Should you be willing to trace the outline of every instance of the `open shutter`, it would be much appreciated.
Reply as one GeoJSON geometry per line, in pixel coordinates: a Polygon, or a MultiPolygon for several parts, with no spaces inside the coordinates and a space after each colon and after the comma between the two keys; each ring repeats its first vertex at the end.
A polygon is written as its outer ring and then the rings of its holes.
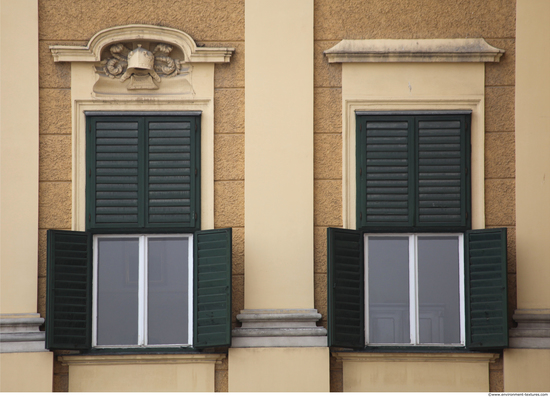
{"type": "Polygon", "coordinates": [[[365,334],[364,325],[365,321],[364,300],[364,278],[363,235],[360,231],[332,228],[327,228],[328,264],[328,346],[358,348],[363,348],[365,344],[365,334]]]}
{"type": "Polygon", "coordinates": [[[232,242],[232,229],[215,229],[196,232],[194,238],[194,339],[193,343],[194,347],[201,348],[217,346],[230,346],[231,340],[231,288],[232,242]]]}
{"type": "Polygon", "coordinates": [[[47,230],[47,283],[46,348],[53,349],[85,350],[91,348],[92,272],[91,235],[86,232],[47,230]]]}
{"type": "Polygon", "coordinates": [[[441,116],[416,116],[416,134],[417,190],[416,226],[457,227],[469,228],[471,223],[469,214],[470,180],[469,163],[470,152],[469,135],[469,115],[459,115],[441,116]]]}
{"type": "Polygon", "coordinates": [[[413,226],[414,195],[413,148],[412,140],[414,123],[412,117],[396,116],[392,117],[372,116],[358,118],[357,145],[357,158],[360,163],[357,171],[358,189],[358,196],[357,213],[358,225],[365,226],[413,226]]]}
{"type": "Polygon", "coordinates": [[[506,245],[507,241],[506,228],[498,229],[475,230],[466,232],[465,239],[466,275],[466,326],[467,336],[466,345],[470,348],[502,348],[508,346],[507,295],[507,264],[506,245]]]}

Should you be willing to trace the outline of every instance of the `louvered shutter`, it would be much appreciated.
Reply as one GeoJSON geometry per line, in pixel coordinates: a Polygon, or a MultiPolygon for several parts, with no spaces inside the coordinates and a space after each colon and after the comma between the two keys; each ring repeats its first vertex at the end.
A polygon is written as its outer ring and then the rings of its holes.
{"type": "Polygon", "coordinates": [[[470,192],[470,176],[468,171],[470,154],[469,145],[469,135],[467,131],[470,116],[462,115],[451,116],[419,116],[415,117],[416,129],[416,174],[417,185],[416,192],[416,226],[459,227],[469,228],[471,223],[468,212],[470,192]]]}
{"type": "Polygon", "coordinates": [[[91,324],[92,274],[91,251],[91,235],[86,232],[47,230],[47,273],[46,324],[46,349],[56,349],[85,350],[91,348],[91,324]]]}
{"type": "Polygon", "coordinates": [[[507,260],[506,247],[507,243],[506,228],[500,229],[472,230],[465,233],[465,257],[466,267],[465,271],[466,291],[466,325],[467,335],[466,346],[472,348],[502,348],[508,346],[507,295],[507,260]]]}
{"type": "Polygon", "coordinates": [[[414,183],[413,160],[413,119],[409,117],[363,117],[358,120],[358,135],[357,156],[359,160],[358,181],[358,225],[367,226],[413,226],[413,205],[412,200],[414,183]]]}
{"type": "Polygon", "coordinates": [[[328,346],[358,348],[363,348],[365,344],[365,332],[364,325],[365,321],[364,302],[364,269],[363,246],[363,234],[358,231],[342,229],[327,228],[328,268],[328,346]]]}
{"type": "Polygon", "coordinates": [[[194,347],[201,348],[217,346],[230,346],[231,340],[231,288],[232,242],[232,229],[217,229],[196,232],[194,238],[194,338],[193,343],[194,347]]]}

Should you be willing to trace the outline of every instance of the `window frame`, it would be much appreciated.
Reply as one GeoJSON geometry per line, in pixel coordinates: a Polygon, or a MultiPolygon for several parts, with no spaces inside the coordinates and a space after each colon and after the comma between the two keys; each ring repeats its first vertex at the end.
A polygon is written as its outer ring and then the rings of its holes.
{"type": "Polygon", "coordinates": [[[92,234],[93,243],[92,254],[93,269],[92,274],[92,348],[99,349],[114,349],[121,348],[125,349],[138,348],[160,348],[189,347],[193,346],[193,332],[194,326],[193,322],[194,294],[193,288],[194,282],[194,265],[193,261],[194,257],[193,249],[194,245],[193,240],[194,235],[192,233],[156,234],[149,233],[147,234],[92,234]],[[97,341],[98,333],[98,276],[99,268],[98,263],[99,255],[98,238],[129,238],[138,238],[139,261],[138,270],[138,343],[134,345],[99,345],[97,341]],[[152,345],[147,343],[148,332],[147,328],[148,320],[148,280],[147,276],[148,264],[147,256],[148,248],[147,242],[152,238],[182,238],[180,237],[188,238],[188,266],[187,271],[188,281],[187,290],[188,302],[187,306],[188,328],[188,338],[187,343],[181,344],[158,344],[152,345]]]}
{"type": "Polygon", "coordinates": [[[365,327],[365,346],[378,347],[382,346],[389,347],[456,347],[461,348],[465,346],[466,336],[466,312],[465,281],[464,242],[464,233],[363,233],[364,255],[364,279],[365,294],[364,292],[365,317],[364,321],[365,327]],[[460,343],[419,343],[419,328],[420,324],[418,294],[419,290],[418,283],[418,237],[458,237],[458,259],[459,320],[460,327],[459,331],[460,339],[460,343]],[[370,326],[369,285],[369,265],[368,256],[369,252],[368,237],[404,237],[408,237],[409,253],[408,274],[409,296],[409,327],[410,343],[369,343],[370,326]]]}

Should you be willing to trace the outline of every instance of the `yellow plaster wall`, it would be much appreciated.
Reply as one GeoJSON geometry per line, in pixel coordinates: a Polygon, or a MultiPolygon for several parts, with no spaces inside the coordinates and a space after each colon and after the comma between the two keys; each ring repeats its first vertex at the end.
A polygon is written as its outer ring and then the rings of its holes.
{"type": "Polygon", "coordinates": [[[550,349],[506,349],[504,352],[504,390],[507,392],[550,392],[550,349]]]}
{"type": "Polygon", "coordinates": [[[329,349],[321,347],[311,347],[307,348],[229,348],[229,392],[329,392],[329,349]]]}
{"type": "Polygon", "coordinates": [[[516,232],[517,246],[517,292],[519,309],[550,309],[550,289],[547,284],[550,279],[550,245],[547,240],[550,229],[550,179],[550,133],[550,75],[548,67],[550,63],[550,2],[543,0],[519,0],[517,4],[516,121],[516,161],[517,191],[516,196],[517,228],[516,232]]]}
{"type": "Polygon", "coordinates": [[[245,275],[245,309],[296,309],[313,307],[313,47],[313,0],[296,1],[246,0],[245,5],[246,42],[245,75],[246,109],[245,122],[245,275]]]}
{"type": "Polygon", "coordinates": [[[26,353],[4,353],[0,354],[0,392],[52,392],[53,359],[53,353],[47,352],[28,352],[26,353]]]}
{"type": "Polygon", "coordinates": [[[37,309],[38,185],[38,43],[38,2],[34,0],[11,1],[1,0],[0,5],[1,46],[0,67],[0,104],[1,108],[0,129],[1,133],[0,142],[0,313],[36,313],[37,309]]]}

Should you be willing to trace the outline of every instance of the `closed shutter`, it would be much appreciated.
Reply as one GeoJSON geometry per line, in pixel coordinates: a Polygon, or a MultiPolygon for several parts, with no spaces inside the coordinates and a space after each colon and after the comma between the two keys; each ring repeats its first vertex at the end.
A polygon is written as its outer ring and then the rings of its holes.
{"type": "Polygon", "coordinates": [[[363,246],[363,234],[357,231],[343,229],[327,228],[328,264],[328,346],[340,347],[361,348],[365,347],[364,310],[364,269],[363,246]]]}
{"type": "Polygon", "coordinates": [[[217,346],[230,346],[231,342],[231,288],[232,242],[232,229],[216,229],[196,232],[194,238],[194,347],[201,348],[217,346]]]}
{"type": "Polygon", "coordinates": [[[466,274],[466,325],[467,335],[466,346],[472,348],[503,348],[508,346],[507,295],[507,260],[506,247],[507,239],[506,228],[498,229],[474,230],[466,232],[465,238],[466,274]]]}
{"type": "Polygon", "coordinates": [[[158,228],[199,228],[200,200],[200,134],[199,117],[181,117],[171,116],[163,117],[117,116],[89,116],[88,121],[87,154],[87,229],[121,229],[139,231],[158,228]]]}
{"type": "Polygon", "coordinates": [[[91,235],[86,232],[47,230],[47,279],[46,348],[53,349],[85,350],[91,348],[91,314],[92,286],[91,235]]]}

